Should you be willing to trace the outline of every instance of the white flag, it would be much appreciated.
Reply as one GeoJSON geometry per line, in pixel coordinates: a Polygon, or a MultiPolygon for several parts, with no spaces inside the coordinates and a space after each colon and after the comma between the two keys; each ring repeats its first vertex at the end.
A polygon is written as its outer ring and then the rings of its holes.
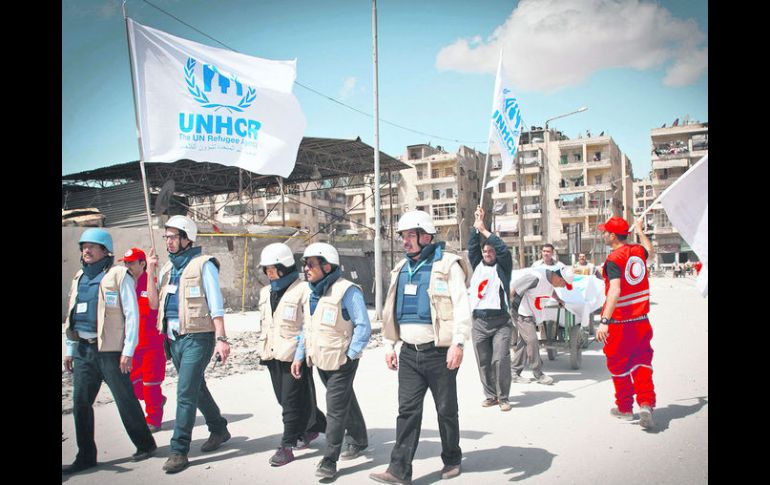
{"type": "Polygon", "coordinates": [[[522,127],[521,114],[518,101],[513,95],[508,83],[505,79],[501,51],[495,86],[490,131],[490,136],[496,143],[501,151],[502,167],[501,175],[495,179],[488,182],[485,189],[495,186],[511,169],[514,162],[522,127]]]}
{"type": "Polygon", "coordinates": [[[708,293],[708,156],[705,156],[688,170],[684,174],[662,193],[659,198],[672,224],[697,255],[703,266],[695,284],[705,298],[708,293]]]}
{"type": "Polygon", "coordinates": [[[184,158],[240,167],[259,174],[277,175],[287,178],[293,170],[306,122],[292,89],[296,74],[296,61],[272,61],[208,46],[177,37],[127,19],[129,42],[132,58],[140,141],[144,162],[172,162],[184,158]]]}

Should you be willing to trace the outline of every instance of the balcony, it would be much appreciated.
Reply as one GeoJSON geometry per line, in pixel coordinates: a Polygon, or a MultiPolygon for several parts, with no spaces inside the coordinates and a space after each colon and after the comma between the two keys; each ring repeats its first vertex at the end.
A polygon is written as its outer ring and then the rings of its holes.
{"type": "Polygon", "coordinates": [[[585,186],[585,190],[587,193],[606,192],[611,192],[612,188],[610,183],[601,183],[597,184],[585,186]]]}
{"type": "Polygon", "coordinates": [[[539,196],[541,192],[542,187],[539,185],[533,185],[529,186],[522,186],[522,197],[533,196],[539,196]]]}
{"type": "Polygon", "coordinates": [[[658,235],[674,234],[678,234],[678,231],[672,226],[665,226],[663,227],[659,226],[655,226],[654,231],[653,229],[652,233],[658,235]]]}
{"type": "Polygon", "coordinates": [[[689,158],[687,157],[681,158],[681,155],[678,155],[677,158],[672,158],[664,160],[657,160],[653,159],[652,164],[653,170],[671,168],[681,167],[685,168],[689,167],[689,158]]]}
{"type": "Polygon", "coordinates": [[[437,219],[434,216],[433,221],[434,221],[434,225],[439,226],[446,226],[457,225],[458,221],[456,217],[452,216],[452,217],[437,219]]]}
{"type": "Polygon", "coordinates": [[[559,194],[578,193],[585,192],[586,187],[585,185],[581,185],[577,186],[568,184],[568,186],[559,188],[559,194]]]}
{"type": "Polygon", "coordinates": [[[537,243],[542,242],[544,236],[540,235],[525,235],[524,238],[524,242],[527,243],[537,243]]]}

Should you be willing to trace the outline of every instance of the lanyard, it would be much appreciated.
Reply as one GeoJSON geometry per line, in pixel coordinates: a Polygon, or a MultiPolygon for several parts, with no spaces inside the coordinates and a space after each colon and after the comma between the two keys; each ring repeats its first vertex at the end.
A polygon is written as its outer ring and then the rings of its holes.
{"type": "Polygon", "coordinates": [[[408,276],[408,283],[411,284],[413,275],[427,262],[427,259],[426,259],[422,261],[412,270],[410,262],[407,262],[408,276]]]}

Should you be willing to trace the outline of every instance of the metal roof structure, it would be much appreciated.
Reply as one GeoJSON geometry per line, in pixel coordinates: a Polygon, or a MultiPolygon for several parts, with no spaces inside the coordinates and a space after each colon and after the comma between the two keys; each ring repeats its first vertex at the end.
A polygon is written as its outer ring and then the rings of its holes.
{"type": "MultiPolygon", "coordinates": [[[[195,162],[185,158],[171,163],[144,163],[149,191],[160,189],[167,180],[173,179],[175,183],[175,193],[186,196],[199,196],[238,192],[239,188],[250,191],[277,185],[277,176],[262,175],[232,166],[209,162],[195,162]]],[[[304,137],[299,147],[295,167],[288,179],[284,179],[284,184],[294,184],[374,173],[374,149],[357,138],[353,140],[304,137]]],[[[134,182],[141,182],[140,161],[134,161],[62,176],[62,191],[74,192],[90,188],[104,188],[134,182]]],[[[411,167],[395,158],[380,151],[380,172],[399,171],[411,167]]]]}

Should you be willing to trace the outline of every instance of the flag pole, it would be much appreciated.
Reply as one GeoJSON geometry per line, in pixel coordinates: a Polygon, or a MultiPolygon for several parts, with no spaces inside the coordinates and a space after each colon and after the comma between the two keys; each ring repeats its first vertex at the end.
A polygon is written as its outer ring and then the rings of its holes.
{"type": "Polygon", "coordinates": [[[144,163],[144,158],[139,117],[136,94],[135,63],[133,53],[133,46],[131,34],[129,26],[126,5],[127,0],[123,0],[122,8],[126,29],[128,44],[128,49],[131,71],[132,91],[134,103],[138,145],[140,157],[140,168],[143,185],[143,192],[149,232],[153,253],[155,253],[155,245],[149,201],[147,180],[144,163]]]}
{"type": "MultiPolygon", "coordinates": [[[[483,208],[483,203],[486,186],[486,181],[487,177],[489,156],[493,126],[491,121],[489,121],[490,125],[489,126],[486,155],[485,160],[483,179],[481,190],[479,206],[483,208]]],[[[493,94],[493,111],[497,97],[497,82],[500,77],[500,72],[502,68],[502,58],[503,52],[501,48],[499,56],[498,68],[496,76],[495,88],[493,94]]]]}

